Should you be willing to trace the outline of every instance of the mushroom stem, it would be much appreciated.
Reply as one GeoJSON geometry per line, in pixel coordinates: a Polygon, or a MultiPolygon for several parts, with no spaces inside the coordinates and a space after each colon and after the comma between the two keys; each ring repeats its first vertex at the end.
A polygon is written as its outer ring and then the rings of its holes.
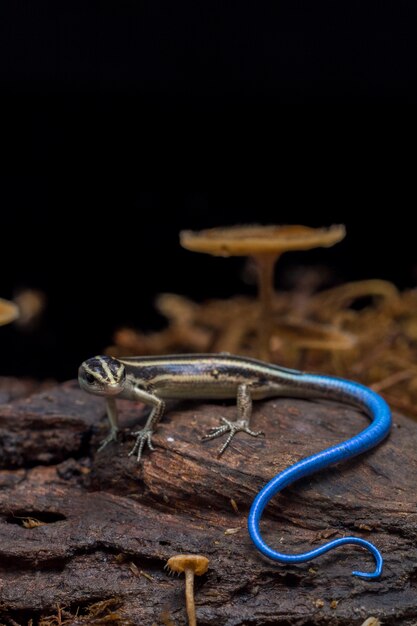
{"type": "Polygon", "coordinates": [[[187,568],[185,571],[185,586],[186,606],[189,626],[196,626],[196,617],[194,595],[194,572],[190,569],[187,568]]]}
{"type": "Polygon", "coordinates": [[[259,345],[259,357],[266,361],[270,360],[270,343],[272,320],[272,305],[274,289],[274,267],[280,255],[274,254],[261,254],[253,257],[257,266],[258,272],[258,286],[260,310],[258,333],[259,345]]]}

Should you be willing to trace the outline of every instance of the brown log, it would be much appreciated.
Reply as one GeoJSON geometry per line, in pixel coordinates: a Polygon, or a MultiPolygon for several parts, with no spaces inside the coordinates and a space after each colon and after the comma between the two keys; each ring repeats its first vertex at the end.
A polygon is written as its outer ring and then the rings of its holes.
{"type": "Polygon", "coordinates": [[[307,564],[284,566],[265,559],[252,545],[246,529],[247,511],[256,493],[272,476],[301,458],[353,435],[366,425],[368,419],[354,409],[335,403],[279,398],[254,404],[253,427],[267,435],[254,439],[240,432],[220,459],[216,454],[222,440],[201,442],[201,435],[217,423],[220,416],[235,419],[234,404],[185,402],[170,407],[154,436],[155,452],[146,451],[140,466],[128,454],[134,440],[128,433],[143,422],[143,406],[121,400],[121,444],[110,444],[101,454],[96,451],[107,427],[103,400],[82,392],[74,381],[0,406],[0,624],[24,624],[44,618],[43,624],[100,624],[133,625],[186,624],[183,579],[170,577],[164,568],[167,559],[176,553],[201,553],[210,559],[209,572],[195,581],[197,614],[199,626],[334,625],[360,625],[369,615],[379,617],[383,624],[417,625],[417,512],[415,503],[417,424],[397,414],[390,438],[368,454],[321,472],[290,487],[276,497],[267,510],[263,524],[264,536],[271,545],[289,553],[304,551],[329,539],[353,534],[373,541],[386,559],[382,578],[376,582],[367,582],[351,576],[351,569],[373,570],[373,561],[365,550],[347,545],[307,564]]]}

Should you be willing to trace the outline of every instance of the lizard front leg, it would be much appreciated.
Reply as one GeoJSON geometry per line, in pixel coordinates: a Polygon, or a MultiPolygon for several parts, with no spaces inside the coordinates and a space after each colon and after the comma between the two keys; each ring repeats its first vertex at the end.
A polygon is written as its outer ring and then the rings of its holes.
{"type": "Polygon", "coordinates": [[[153,451],[152,436],[155,431],[157,425],[162,417],[165,410],[165,402],[163,401],[155,395],[140,389],[136,389],[134,393],[135,399],[139,400],[153,407],[150,414],[143,429],[130,433],[137,437],[134,445],[128,456],[136,454],[138,463],[140,460],[145,444],[153,451]]]}
{"type": "Polygon", "coordinates": [[[100,447],[98,448],[98,452],[102,451],[111,441],[117,441],[117,437],[119,429],[118,426],[118,414],[117,410],[116,401],[114,397],[108,397],[106,400],[106,404],[107,414],[110,425],[110,430],[108,435],[101,443],[100,447]]]}
{"type": "Polygon", "coordinates": [[[210,429],[209,433],[202,438],[204,440],[210,440],[221,436],[224,434],[229,433],[229,434],[225,442],[218,451],[218,456],[221,456],[232,440],[236,433],[242,431],[252,436],[256,437],[265,434],[261,431],[252,431],[249,427],[249,423],[252,412],[252,400],[249,388],[245,383],[238,386],[237,395],[237,400],[238,420],[234,421],[230,421],[223,417],[221,419],[224,424],[223,426],[215,427],[210,429]]]}

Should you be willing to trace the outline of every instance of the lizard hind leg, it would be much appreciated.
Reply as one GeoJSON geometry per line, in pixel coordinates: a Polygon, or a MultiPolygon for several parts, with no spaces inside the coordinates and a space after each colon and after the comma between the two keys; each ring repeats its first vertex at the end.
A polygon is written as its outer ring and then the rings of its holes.
{"type": "Polygon", "coordinates": [[[237,401],[238,419],[235,421],[231,421],[221,416],[222,425],[217,427],[211,428],[207,435],[203,436],[201,440],[210,440],[221,436],[228,433],[227,439],[218,451],[218,456],[221,456],[228,446],[237,432],[244,432],[252,436],[257,437],[265,434],[261,431],[254,431],[249,428],[249,423],[252,412],[252,400],[248,385],[242,384],[238,386],[237,395],[237,401]]]}

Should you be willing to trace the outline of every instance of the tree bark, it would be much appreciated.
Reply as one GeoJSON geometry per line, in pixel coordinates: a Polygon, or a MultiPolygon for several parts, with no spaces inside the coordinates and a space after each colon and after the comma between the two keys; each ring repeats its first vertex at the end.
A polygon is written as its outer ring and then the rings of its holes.
{"type": "Polygon", "coordinates": [[[122,431],[119,444],[110,444],[101,454],[96,451],[107,430],[104,401],[82,392],[74,381],[0,405],[0,624],[28,624],[30,618],[43,624],[185,625],[184,579],[170,577],[163,567],[168,558],[177,553],[200,553],[210,558],[209,573],[194,581],[198,626],[360,625],[369,616],[379,617],[384,625],[416,626],[417,620],[417,515],[415,502],[417,430],[415,422],[396,414],[390,438],[367,454],[304,479],[275,497],[264,515],[263,534],[270,544],[288,553],[305,551],[329,539],[354,534],[376,543],[385,560],[382,578],[374,583],[352,577],[351,570],[373,568],[372,558],[362,549],[348,545],[306,564],[287,566],[274,563],[260,555],[251,542],[246,529],[247,510],[260,488],[273,476],[301,458],[352,436],[366,426],[368,419],[354,409],[337,403],[284,398],[254,403],[252,427],[265,432],[266,437],[252,438],[240,432],[221,458],[216,458],[221,439],[203,442],[200,437],[223,416],[234,420],[236,412],[234,404],[186,402],[169,407],[154,436],[155,452],[145,451],[141,465],[127,455],[134,442],[129,433],[143,423],[144,406],[120,400],[122,431]]]}

